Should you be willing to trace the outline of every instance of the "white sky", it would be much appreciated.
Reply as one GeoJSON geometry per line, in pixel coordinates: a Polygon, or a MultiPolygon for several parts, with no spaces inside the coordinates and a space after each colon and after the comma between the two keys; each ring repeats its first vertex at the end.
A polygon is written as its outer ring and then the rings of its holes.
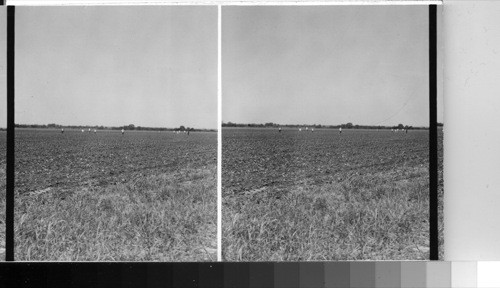
{"type": "MultiPolygon", "coordinates": [[[[428,125],[427,61],[427,6],[340,6],[321,7],[223,7],[223,120],[237,122],[263,122],[335,124],[349,122],[388,125],[402,123],[428,125]],[[378,51],[384,42],[389,53],[378,51]],[[392,62],[386,57],[404,60],[392,62]],[[413,72],[415,77],[402,77],[413,72]],[[404,59],[410,54],[415,59],[404,59]],[[397,80],[401,85],[390,85],[397,80]]],[[[216,127],[216,6],[193,7],[152,7],[52,7],[17,7],[16,15],[16,123],[113,125],[174,126],[182,125],[211,128],[216,127]]],[[[0,127],[6,127],[6,57],[0,57],[0,127]]],[[[0,7],[0,55],[6,55],[6,8],[0,7]]],[[[442,86],[439,82],[438,121],[443,123],[442,86]]],[[[442,40],[442,32],[438,26],[438,41],[442,40]]],[[[438,55],[438,64],[442,64],[442,55],[438,55]]]]}
{"type": "Polygon", "coordinates": [[[279,6],[275,7],[222,7],[222,121],[241,123],[324,124],[337,124],[351,122],[355,124],[382,125],[392,125],[400,123],[416,126],[429,126],[429,111],[428,6],[330,6],[294,7],[279,6]]]}
{"type": "Polygon", "coordinates": [[[16,7],[16,123],[29,124],[33,123],[40,124],[94,125],[117,126],[131,124],[138,126],[167,127],[177,127],[181,125],[199,128],[217,128],[217,8],[206,6],[159,6],[116,7],[16,7]]]}
{"type": "Polygon", "coordinates": [[[7,124],[7,112],[6,83],[6,52],[6,25],[6,11],[7,11],[5,6],[0,7],[0,127],[6,128],[7,124]]]}

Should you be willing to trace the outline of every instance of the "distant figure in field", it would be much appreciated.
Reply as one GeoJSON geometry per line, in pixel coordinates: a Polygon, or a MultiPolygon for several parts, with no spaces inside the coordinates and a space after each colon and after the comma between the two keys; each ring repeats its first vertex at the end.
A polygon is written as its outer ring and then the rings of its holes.
{"type": "Polygon", "coordinates": [[[190,133],[189,129],[187,132],[187,135],[191,134],[190,133]]]}
{"type": "Polygon", "coordinates": [[[408,129],[405,129],[405,134],[409,133],[408,132],[408,129]]]}
{"type": "Polygon", "coordinates": [[[91,131],[90,127],[88,130],[88,133],[92,132],[91,131]]]}
{"type": "Polygon", "coordinates": [[[339,134],[343,133],[342,132],[342,128],[340,126],[339,130],[339,134]]]}
{"type": "Polygon", "coordinates": [[[308,127],[306,127],[306,132],[308,129],[308,127]]]}
{"type": "Polygon", "coordinates": [[[64,133],[64,129],[61,129],[61,133],[64,133]]]}
{"type": "Polygon", "coordinates": [[[82,129],[82,133],[84,133],[84,129],[82,129]]]}
{"type": "Polygon", "coordinates": [[[279,128],[279,133],[281,133],[281,129],[282,130],[280,126],[279,128]]]}
{"type": "Polygon", "coordinates": [[[124,133],[124,129],[122,129],[121,132],[122,136],[124,133]]]}
{"type": "Polygon", "coordinates": [[[312,127],[311,132],[314,132],[314,128],[313,129],[312,127]]]}
{"type": "Polygon", "coordinates": [[[97,131],[95,130],[97,129],[94,129],[94,133],[95,135],[97,131]]]}

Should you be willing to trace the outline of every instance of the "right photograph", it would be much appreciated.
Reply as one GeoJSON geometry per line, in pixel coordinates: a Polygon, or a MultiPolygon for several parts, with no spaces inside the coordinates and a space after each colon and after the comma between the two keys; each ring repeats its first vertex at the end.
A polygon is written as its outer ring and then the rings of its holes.
{"type": "MultiPolygon", "coordinates": [[[[429,6],[378,6],[357,5],[351,6],[222,6],[222,255],[224,261],[303,261],[346,260],[429,260],[429,252],[429,18],[429,6]]],[[[442,106],[438,110],[439,176],[442,176],[442,106]]],[[[438,187],[440,215],[442,208],[442,178],[438,187]]],[[[443,228],[440,216],[440,235],[443,228]]]]}

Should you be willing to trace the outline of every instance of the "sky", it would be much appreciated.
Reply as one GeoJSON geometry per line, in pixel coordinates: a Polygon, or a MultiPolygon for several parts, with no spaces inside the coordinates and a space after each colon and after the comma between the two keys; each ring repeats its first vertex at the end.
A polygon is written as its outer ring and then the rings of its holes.
{"type": "Polygon", "coordinates": [[[7,63],[6,54],[6,22],[6,17],[7,15],[5,6],[0,7],[0,66],[0,128],[7,128],[7,109],[6,86],[6,61],[7,63]]]}
{"type": "MultiPolygon", "coordinates": [[[[396,125],[429,126],[428,6],[366,6],[242,7],[222,7],[222,118],[223,122],[247,123],[314,124],[333,125],[350,122],[361,125],[396,125]]],[[[438,121],[442,119],[442,112],[438,112],[438,121]]]]}
{"type": "Polygon", "coordinates": [[[199,6],[152,6],[102,7],[16,7],[16,115],[16,124],[43,124],[120,126],[130,124],[152,127],[174,127],[217,128],[217,7],[199,6]]]}

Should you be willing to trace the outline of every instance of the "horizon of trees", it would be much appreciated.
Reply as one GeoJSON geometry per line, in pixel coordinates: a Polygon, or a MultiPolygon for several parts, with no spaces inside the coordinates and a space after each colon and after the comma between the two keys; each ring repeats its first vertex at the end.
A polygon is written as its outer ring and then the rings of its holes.
{"type": "MultiPolygon", "coordinates": [[[[416,127],[408,125],[400,124],[392,126],[378,125],[362,125],[354,124],[350,122],[348,123],[335,125],[309,124],[284,124],[284,125],[271,122],[263,123],[265,124],[251,123],[243,123],[223,122],[221,127],[246,127],[269,128],[274,128],[283,127],[290,128],[309,127],[317,129],[319,128],[334,129],[342,128],[343,129],[416,129],[414,130],[423,129],[429,129],[429,127],[425,127],[421,126],[416,127]]],[[[437,123],[437,127],[442,127],[444,123],[437,123]]]]}
{"type": "Polygon", "coordinates": [[[133,130],[142,131],[190,131],[194,132],[201,131],[217,131],[217,129],[207,129],[201,128],[185,127],[183,124],[179,127],[174,128],[158,127],[154,127],[136,126],[132,124],[120,126],[86,125],[63,125],[52,123],[48,124],[15,124],[14,127],[17,128],[26,128],[49,129],[85,129],[108,130],[121,130],[123,129],[127,131],[133,130]]]}
{"type": "MultiPolygon", "coordinates": [[[[86,125],[63,125],[52,123],[48,124],[15,124],[15,128],[32,128],[67,129],[84,129],[113,130],[121,130],[156,131],[208,131],[212,132],[217,131],[217,129],[197,128],[181,126],[176,128],[156,127],[135,126],[134,124],[120,126],[86,125]]],[[[305,124],[286,124],[282,125],[277,123],[269,122],[263,124],[253,123],[244,123],[222,122],[222,127],[245,127],[268,128],[279,128],[277,127],[291,128],[308,127],[315,128],[336,129],[340,128],[347,129],[421,129],[429,129],[429,127],[424,127],[422,126],[416,127],[400,124],[394,126],[374,125],[355,125],[351,122],[339,125],[305,124]]],[[[444,127],[443,123],[438,122],[437,127],[444,127]]],[[[7,128],[0,127],[0,131],[6,130],[7,128]]]]}

